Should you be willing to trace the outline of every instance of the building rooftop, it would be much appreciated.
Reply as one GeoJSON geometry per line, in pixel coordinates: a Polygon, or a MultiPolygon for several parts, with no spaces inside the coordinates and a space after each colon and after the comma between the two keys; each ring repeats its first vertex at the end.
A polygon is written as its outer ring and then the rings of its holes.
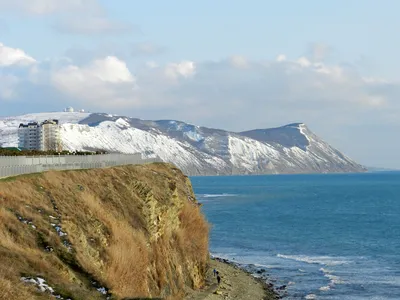
{"type": "Polygon", "coordinates": [[[26,124],[20,123],[19,128],[24,127],[28,127],[32,126],[39,127],[39,124],[36,122],[30,122],[26,124]]]}
{"type": "Polygon", "coordinates": [[[60,124],[59,123],[59,120],[55,119],[48,119],[50,120],[46,120],[41,123],[41,125],[51,124],[56,125],[60,124]]]}

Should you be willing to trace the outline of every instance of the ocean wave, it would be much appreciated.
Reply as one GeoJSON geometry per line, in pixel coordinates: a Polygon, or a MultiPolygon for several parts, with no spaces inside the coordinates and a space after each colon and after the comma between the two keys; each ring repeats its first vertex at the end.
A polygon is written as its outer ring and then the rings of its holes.
{"type": "Polygon", "coordinates": [[[329,285],[325,286],[323,286],[318,289],[321,291],[329,291],[331,288],[331,286],[329,285]]]}
{"type": "Polygon", "coordinates": [[[317,256],[295,255],[291,255],[277,254],[277,257],[287,259],[293,260],[310,264],[318,264],[326,266],[333,266],[347,264],[351,262],[340,257],[322,256],[317,256]]]}
{"type": "Polygon", "coordinates": [[[310,300],[317,299],[317,296],[314,294],[309,294],[305,296],[305,299],[310,300]]]}
{"type": "Polygon", "coordinates": [[[342,284],[345,283],[344,280],[342,280],[339,276],[328,274],[323,275],[326,277],[327,277],[330,281],[332,285],[338,284],[342,284]]]}
{"type": "Polygon", "coordinates": [[[319,290],[322,291],[328,291],[335,287],[335,285],[342,284],[346,283],[338,276],[332,274],[333,272],[334,271],[323,268],[318,269],[325,275],[323,276],[329,279],[329,284],[325,286],[320,287],[319,290]]]}
{"type": "Polygon", "coordinates": [[[324,276],[330,280],[330,286],[332,286],[336,284],[341,284],[346,283],[340,277],[332,274],[333,272],[333,271],[323,268],[318,269],[324,274],[324,276]]]}
{"type": "Polygon", "coordinates": [[[221,194],[201,194],[197,196],[200,198],[209,198],[226,197],[234,197],[239,195],[235,194],[223,193],[221,194]]]}
{"type": "Polygon", "coordinates": [[[324,268],[320,268],[319,270],[325,274],[329,274],[333,272],[332,271],[324,268]]]}

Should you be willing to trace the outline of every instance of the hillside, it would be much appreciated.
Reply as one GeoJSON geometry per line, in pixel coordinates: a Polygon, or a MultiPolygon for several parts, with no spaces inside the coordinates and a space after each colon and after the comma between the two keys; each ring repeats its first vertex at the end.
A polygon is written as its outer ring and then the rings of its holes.
{"type": "Polygon", "coordinates": [[[201,213],[193,193],[189,179],[179,170],[168,164],[156,163],[144,165],[89,170],[50,172],[7,178],[0,181],[0,299],[52,299],[56,296],[60,299],[118,299],[140,297],[162,297],[166,299],[182,299],[185,290],[203,286],[208,253],[208,226],[201,213]]]}
{"type": "Polygon", "coordinates": [[[17,129],[19,123],[35,120],[42,121],[48,118],[54,118],[59,119],[62,126],[62,137],[64,148],[71,151],[89,151],[98,150],[111,152],[132,153],[140,152],[146,158],[158,156],[164,161],[172,163],[189,175],[256,174],[301,173],[358,172],[363,172],[367,170],[349,158],[314,134],[305,124],[297,123],[270,129],[259,129],[236,133],[218,129],[207,128],[172,120],[151,121],[106,114],[70,113],[41,113],[0,119],[0,146],[7,147],[16,146],[18,142],[17,129]]]}

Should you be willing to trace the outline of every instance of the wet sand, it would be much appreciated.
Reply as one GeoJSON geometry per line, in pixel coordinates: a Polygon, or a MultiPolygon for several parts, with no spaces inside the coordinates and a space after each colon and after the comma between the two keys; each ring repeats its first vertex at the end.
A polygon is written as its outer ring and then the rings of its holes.
{"type": "Polygon", "coordinates": [[[185,299],[196,300],[211,300],[232,299],[255,300],[266,300],[279,299],[279,296],[261,280],[255,278],[245,271],[230,263],[220,259],[210,259],[210,263],[207,275],[206,285],[202,290],[189,292],[185,299]],[[218,286],[216,277],[213,274],[214,267],[218,271],[221,277],[221,284],[218,286]]]}

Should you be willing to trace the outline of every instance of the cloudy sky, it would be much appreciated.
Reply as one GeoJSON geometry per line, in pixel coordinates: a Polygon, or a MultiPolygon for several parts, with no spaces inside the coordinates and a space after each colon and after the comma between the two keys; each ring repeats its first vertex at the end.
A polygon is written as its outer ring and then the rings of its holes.
{"type": "Polygon", "coordinates": [[[281,1],[255,0],[206,0],[198,1],[176,0],[165,1],[155,0],[0,0],[0,117],[35,112],[60,111],[68,105],[89,111],[113,113],[146,119],[176,119],[199,125],[237,131],[259,128],[275,127],[294,122],[305,122],[309,128],[328,142],[359,162],[369,166],[400,167],[400,44],[397,38],[400,32],[400,0],[329,0],[281,1]]]}

